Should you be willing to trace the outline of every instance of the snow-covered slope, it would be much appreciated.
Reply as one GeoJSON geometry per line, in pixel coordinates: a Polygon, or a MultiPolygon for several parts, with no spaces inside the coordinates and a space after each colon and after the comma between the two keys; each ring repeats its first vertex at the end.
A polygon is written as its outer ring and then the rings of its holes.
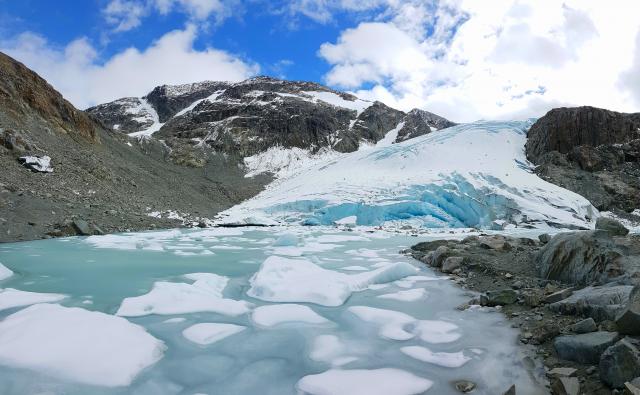
{"type": "Polygon", "coordinates": [[[475,123],[460,125],[392,145],[372,147],[334,157],[306,168],[302,171],[275,181],[257,196],[223,213],[221,222],[291,222],[307,224],[331,224],[346,217],[355,216],[357,225],[376,225],[401,220],[428,227],[478,227],[491,228],[509,223],[518,224],[589,227],[591,219],[597,216],[597,210],[583,197],[542,180],[532,172],[532,165],[525,159],[524,146],[531,121],[495,122],[480,121],[475,123]]]}

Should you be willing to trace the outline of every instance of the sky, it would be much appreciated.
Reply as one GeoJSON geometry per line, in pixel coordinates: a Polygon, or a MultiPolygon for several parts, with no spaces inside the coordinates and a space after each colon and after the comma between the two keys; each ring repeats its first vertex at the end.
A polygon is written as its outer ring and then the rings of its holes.
{"type": "Polygon", "coordinates": [[[541,116],[553,107],[587,105],[627,112],[640,112],[640,1],[634,0],[301,0],[0,0],[0,50],[35,70],[80,109],[122,97],[144,95],[157,85],[186,83],[208,80],[238,81],[258,75],[313,81],[406,111],[419,107],[461,123],[481,119],[521,119],[541,116]]]}

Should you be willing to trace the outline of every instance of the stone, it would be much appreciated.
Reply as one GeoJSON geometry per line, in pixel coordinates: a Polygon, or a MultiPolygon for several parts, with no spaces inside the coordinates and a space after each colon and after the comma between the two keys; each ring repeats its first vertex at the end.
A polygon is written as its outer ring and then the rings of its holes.
{"type": "Polygon", "coordinates": [[[629,295],[628,300],[623,310],[615,318],[616,325],[620,333],[637,336],[640,335],[640,286],[635,286],[631,291],[629,295]]]}
{"type": "Polygon", "coordinates": [[[594,318],[595,321],[614,320],[621,310],[622,311],[628,300],[633,287],[629,285],[617,285],[615,286],[607,286],[587,287],[573,293],[570,297],[555,303],[549,304],[549,309],[554,312],[569,315],[576,315],[594,318]]]}
{"type": "Polygon", "coordinates": [[[441,268],[442,272],[447,273],[451,273],[455,270],[461,267],[462,263],[463,263],[464,259],[463,257],[449,257],[444,260],[444,261],[441,268]]]}
{"type": "Polygon", "coordinates": [[[598,281],[605,283],[611,279],[624,274],[622,249],[617,246],[611,238],[608,232],[597,230],[595,231],[571,232],[557,234],[535,254],[534,258],[539,270],[539,275],[543,278],[574,284],[586,285],[598,281]]]}
{"type": "Polygon", "coordinates": [[[577,377],[557,377],[552,381],[551,388],[551,393],[554,395],[580,395],[580,383],[577,377]]]}
{"type": "Polygon", "coordinates": [[[560,358],[565,360],[577,362],[585,364],[598,364],[601,354],[610,346],[614,344],[619,339],[619,334],[615,332],[594,332],[585,334],[571,335],[565,335],[557,337],[554,341],[554,347],[560,358]]]}
{"type": "Polygon", "coordinates": [[[522,292],[524,303],[527,306],[532,307],[536,307],[541,305],[544,299],[543,291],[539,289],[535,288],[533,289],[527,289],[522,292]]]}
{"type": "Polygon", "coordinates": [[[581,334],[593,332],[597,331],[597,326],[593,318],[588,318],[583,320],[582,320],[574,324],[573,324],[571,328],[574,333],[581,334]]]}
{"type": "Polygon", "coordinates": [[[516,395],[516,388],[514,383],[508,390],[503,393],[503,395],[516,395]]]}
{"type": "Polygon", "coordinates": [[[631,382],[625,382],[623,390],[624,388],[623,394],[628,395],[640,395],[640,386],[638,386],[631,382]]]}
{"type": "Polygon", "coordinates": [[[94,234],[90,226],[87,221],[81,219],[77,219],[72,221],[72,225],[75,230],[76,230],[77,234],[86,236],[94,234]]]}
{"type": "Polygon", "coordinates": [[[567,288],[553,293],[545,297],[545,302],[549,304],[557,302],[565,299],[572,295],[573,291],[573,289],[571,288],[567,288]]]}
{"type": "Polygon", "coordinates": [[[546,234],[540,234],[538,237],[539,241],[543,244],[547,244],[551,239],[551,237],[550,235],[545,233],[546,234]]]}
{"type": "Polygon", "coordinates": [[[531,343],[537,345],[542,344],[560,334],[560,328],[558,324],[554,321],[549,321],[535,327],[532,331],[532,336],[530,340],[531,343]]]}
{"type": "Polygon", "coordinates": [[[622,388],[625,383],[632,380],[640,375],[640,351],[638,348],[639,342],[630,338],[624,338],[606,349],[600,358],[599,367],[600,379],[612,388],[622,388]]]}
{"type": "Polygon", "coordinates": [[[604,217],[599,217],[596,221],[595,228],[606,231],[614,236],[625,236],[630,232],[627,228],[618,221],[610,218],[604,217]]]}
{"type": "Polygon", "coordinates": [[[459,392],[466,393],[473,391],[476,387],[476,383],[466,380],[458,380],[460,381],[456,381],[454,385],[455,387],[459,392]]]}
{"type": "Polygon", "coordinates": [[[480,240],[479,246],[482,248],[500,251],[509,251],[513,247],[509,244],[503,236],[482,236],[480,240]]]}
{"type": "Polygon", "coordinates": [[[486,292],[486,306],[508,305],[516,302],[518,297],[518,293],[512,289],[500,289],[486,292]]]}
{"type": "Polygon", "coordinates": [[[448,256],[449,252],[449,248],[445,246],[439,246],[433,253],[431,261],[431,265],[435,267],[441,267],[444,261],[448,256]]]}
{"type": "Polygon", "coordinates": [[[551,370],[547,373],[548,376],[555,377],[572,377],[576,376],[577,370],[578,369],[572,368],[562,367],[560,368],[555,368],[551,370]]]}

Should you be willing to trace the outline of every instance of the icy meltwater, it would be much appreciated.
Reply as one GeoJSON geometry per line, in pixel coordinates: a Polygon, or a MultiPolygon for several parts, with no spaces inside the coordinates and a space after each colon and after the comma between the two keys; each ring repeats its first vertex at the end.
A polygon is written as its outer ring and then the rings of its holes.
{"type": "Polygon", "coordinates": [[[498,312],[476,310],[459,311],[454,308],[470,298],[461,288],[398,252],[422,239],[386,233],[315,228],[177,230],[50,240],[0,245],[0,327],[0,394],[341,394],[457,394],[452,382],[469,379],[477,384],[476,394],[498,394],[515,383],[519,394],[543,394],[516,341],[517,334],[498,312]]]}

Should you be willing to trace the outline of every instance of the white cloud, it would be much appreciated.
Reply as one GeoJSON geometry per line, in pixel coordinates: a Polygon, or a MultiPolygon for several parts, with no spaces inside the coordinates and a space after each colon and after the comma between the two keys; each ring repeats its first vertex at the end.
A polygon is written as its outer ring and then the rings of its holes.
{"type": "Polygon", "coordinates": [[[103,63],[99,61],[97,53],[88,40],[83,38],[75,40],[63,48],[55,48],[40,36],[30,33],[24,33],[10,41],[0,42],[0,50],[24,63],[37,72],[57,89],[77,107],[82,108],[128,96],[141,96],[147,93],[154,87],[161,84],[178,84],[206,80],[225,80],[236,81],[245,79],[257,73],[259,69],[257,65],[245,61],[229,53],[212,48],[197,50],[192,46],[197,35],[197,28],[189,24],[184,30],[178,30],[167,33],[142,51],[135,48],[130,48],[116,54],[103,63]]]}
{"type": "Polygon", "coordinates": [[[362,97],[380,100],[402,109],[417,107],[428,109],[458,121],[468,121],[480,118],[502,118],[540,116],[555,105],[591,105],[625,111],[635,111],[631,91],[621,89],[621,84],[634,92],[640,102],[640,87],[637,76],[640,68],[640,41],[634,63],[635,39],[639,29],[636,17],[640,11],[640,3],[633,1],[604,2],[596,0],[567,0],[563,2],[531,0],[498,0],[487,2],[468,0],[443,0],[435,6],[423,1],[422,13],[415,10],[416,2],[400,2],[395,5],[389,0],[384,12],[376,17],[377,23],[364,22],[351,29],[344,30],[335,43],[324,43],[318,52],[332,67],[325,77],[328,84],[353,90],[362,97]],[[364,84],[374,83],[372,89],[358,89],[364,84]]]}
{"type": "Polygon", "coordinates": [[[115,32],[127,31],[136,28],[142,23],[142,19],[154,11],[164,15],[174,12],[180,12],[186,14],[192,23],[206,23],[208,19],[213,18],[217,25],[234,14],[232,12],[241,12],[240,0],[110,0],[108,4],[103,8],[102,12],[107,22],[114,27],[115,32]]]}

